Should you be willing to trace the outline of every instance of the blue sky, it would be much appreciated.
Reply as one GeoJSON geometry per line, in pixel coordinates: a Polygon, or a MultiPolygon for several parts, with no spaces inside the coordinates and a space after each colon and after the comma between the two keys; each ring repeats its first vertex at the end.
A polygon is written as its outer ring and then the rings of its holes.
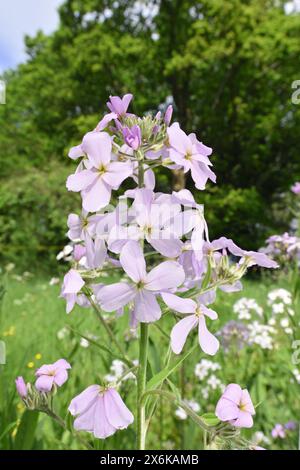
{"type": "Polygon", "coordinates": [[[59,19],[56,10],[58,6],[62,3],[62,0],[0,0],[0,73],[6,69],[15,67],[17,64],[26,60],[26,56],[24,48],[24,43],[23,39],[25,34],[33,35],[41,28],[45,33],[49,33],[56,29],[59,19]]]}
{"type": "MultiPolygon", "coordinates": [[[[26,57],[23,38],[25,34],[34,35],[41,28],[45,33],[49,33],[56,29],[59,20],[56,9],[64,0],[0,0],[0,73],[6,69],[15,67],[18,63],[26,61],[26,57]]],[[[288,14],[296,7],[299,12],[300,8],[300,0],[287,1],[287,6],[286,10],[288,14]]]]}

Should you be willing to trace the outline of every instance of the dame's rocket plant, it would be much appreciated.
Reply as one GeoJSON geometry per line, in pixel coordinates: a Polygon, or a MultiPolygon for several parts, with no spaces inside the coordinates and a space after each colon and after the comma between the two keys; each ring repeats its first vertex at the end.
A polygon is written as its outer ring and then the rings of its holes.
{"type": "MultiPolygon", "coordinates": [[[[121,98],[112,96],[107,104],[109,111],[101,120],[93,131],[87,133],[80,144],[70,150],[69,157],[77,162],[77,167],[67,180],[67,190],[80,193],[82,200],[81,213],[68,215],[68,235],[74,246],[72,266],[64,278],[61,295],[65,299],[67,313],[71,312],[75,304],[93,308],[106,331],[117,358],[122,360],[129,368],[124,372],[136,374],[137,393],[136,408],[130,411],[117,391],[118,383],[82,384],[83,391],[71,401],[68,411],[75,417],[74,430],[90,432],[97,438],[104,439],[136,422],[137,449],[145,449],[147,432],[158,397],[164,397],[178,406],[201,427],[212,448],[225,440],[230,440],[236,448],[247,447],[247,442],[240,437],[240,428],[252,426],[255,411],[248,392],[236,384],[229,384],[217,405],[214,421],[210,422],[190,408],[174,385],[170,388],[169,374],[181,363],[168,368],[173,355],[183,355],[182,363],[199,346],[204,354],[215,355],[219,348],[219,341],[212,332],[214,320],[220,315],[211,308],[219,289],[228,292],[240,290],[242,285],[240,280],[250,266],[276,268],[277,264],[268,258],[266,254],[243,250],[225,236],[210,242],[203,206],[197,203],[192,193],[186,189],[168,194],[155,191],[155,168],[162,166],[171,170],[180,169],[190,174],[198,190],[204,190],[208,180],[216,182],[210,158],[212,150],[197,139],[194,133],[187,135],[177,122],[171,124],[172,107],[168,107],[165,115],[139,117],[127,111],[133,95],[128,94],[121,98]],[[149,335],[153,324],[166,315],[173,317],[175,324],[170,332],[163,332],[170,336],[170,349],[166,359],[164,374],[155,375],[147,384],[147,364],[149,335]],[[118,316],[128,315],[130,326],[139,329],[139,360],[138,365],[126,354],[125,349],[105,319],[108,314],[118,316]],[[120,281],[108,284],[103,274],[111,270],[119,275],[120,281]],[[126,179],[132,187],[119,196],[116,192],[126,179]],[[193,347],[187,340],[195,331],[198,338],[193,347]],[[150,402],[155,406],[145,407],[150,402]]],[[[40,367],[36,372],[36,385],[26,384],[20,376],[16,381],[17,390],[27,408],[45,412],[63,426],[64,422],[53,410],[53,396],[68,379],[68,370],[72,367],[63,358],[53,364],[40,367]]]]}

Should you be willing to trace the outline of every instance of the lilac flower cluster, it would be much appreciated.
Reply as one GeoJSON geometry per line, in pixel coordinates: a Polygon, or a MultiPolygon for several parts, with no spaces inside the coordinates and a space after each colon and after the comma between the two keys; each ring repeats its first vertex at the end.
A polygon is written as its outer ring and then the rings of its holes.
{"type": "Polygon", "coordinates": [[[290,234],[286,232],[281,235],[273,235],[266,240],[266,246],[259,250],[275,260],[282,266],[290,266],[291,261],[296,261],[298,265],[300,261],[300,238],[294,235],[290,235],[290,234]]]}
{"type": "MultiPolygon", "coordinates": [[[[145,383],[146,377],[148,324],[159,321],[163,314],[173,314],[175,318],[182,316],[170,332],[170,345],[174,354],[180,354],[192,330],[197,329],[200,348],[208,355],[215,355],[219,347],[219,340],[207,327],[219,316],[210,306],[215,300],[218,288],[228,293],[242,289],[240,280],[250,266],[255,265],[268,268],[277,268],[277,263],[269,258],[266,253],[243,250],[230,239],[223,237],[210,242],[203,206],[196,201],[192,193],[185,189],[169,194],[155,192],[155,175],[153,170],[158,166],[189,172],[198,190],[204,190],[208,181],[216,182],[210,158],[212,150],[197,139],[194,133],[187,135],[177,122],[171,124],[172,106],[168,107],[164,115],[148,116],[142,118],[127,112],[133,95],[128,94],[121,98],[112,96],[107,104],[109,111],[100,121],[94,130],[84,136],[81,143],[70,150],[69,158],[79,161],[75,172],[67,178],[67,190],[81,193],[82,209],[80,214],[70,214],[68,218],[68,236],[72,244],[72,266],[64,278],[61,295],[66,301],[68,314],[76,305],[94,308],[102,320],[111,340],[122,354],[123,350],[102,316],[102,312],[115,312],[117,317],[128,313],[131,327],[140,327],[140,353],[137,376],[138,399],[137,416],[137,432],[140,449],[145,445],[145,383]],[[125,180],[131,180],[133,189],[128,190],[116,200],[116,192],[125,180]],[[117,272],[119,281],[106,285],[106,272],[117,272]]],[[[133,417],[111,385],[91,385],[71,402],[69,410],[76,418],[74,424],[76,429],[93,432],[96,437],[104,438],[132,423],[133,417]]],[[[234,426],[251,426],[254,411],[249,395],[237,385],[227,388],[217,410],[221,420],[229,421],[234,426]]],[[[62,379],[44,368],[39,379],[45,388],[62,379]]]]}

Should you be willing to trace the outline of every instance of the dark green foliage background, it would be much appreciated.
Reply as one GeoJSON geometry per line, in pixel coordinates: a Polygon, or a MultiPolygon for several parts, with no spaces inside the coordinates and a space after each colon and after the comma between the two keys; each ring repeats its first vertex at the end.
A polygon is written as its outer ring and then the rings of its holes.
{"type": "MultiPolygon", "coordinates": [[[[285,228],[286,220],[277,214],[278,200],[294,181],[300,178],[299,134],[300,124],[300,106],[291,103],[292,81],[299,79],[300,37],[300,14],[285,15],[282,2],[271,0],[162,0],[145,1],[139,10],[133,0],[66,0],[60,9],[60,26],[51,36],[40,33],[35,38],[25,38],[29,61],[4,75],[7,85],[7,104],[0,107],[0,155],[1,159],[0,216],[0,251],[2,259],[17,262],[18,266],[25,267],[32,263],[46,267],[55,267],[55,247],[64,245],[67,213],[80,207],[75,195],[68,195],[64,185],[65,178],[74,168],[66,158],[68,147],[79,142],[83,134],[95,126],[104,110],[108,95],[131,92],[136,96],[131,108],[134,113],[155,112],[167,97],[173,96],[175,101],[175,117],[186,131],[197,131],[198,137],[214,149],[213,160],[218,186],[209,185],[206,192],[197,192],[196,198],[206,204],[206,213],[212,237],[226,234],[248,249],[260,247],[266,235],[285,228]]],[[[172,185],[172,174],[158,174],[158,188],[169,191],[172,185]]],[[[186,186],[193,188],[189,178],[186,186]]]]}

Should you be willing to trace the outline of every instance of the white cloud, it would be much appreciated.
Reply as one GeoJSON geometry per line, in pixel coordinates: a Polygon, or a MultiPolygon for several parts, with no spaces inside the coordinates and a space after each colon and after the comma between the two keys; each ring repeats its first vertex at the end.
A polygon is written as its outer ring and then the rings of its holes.
{"type": "Polygon", "coordinates": [[[32,36],[40,29],[47,33],[51,33],[58,26],[59,18],[56,9],[62,2],[62,0],[0,0],[0,72],[8,68],[14,67],[19,63],[25,61],[26,57],[24,45],[24,36],[27,34],[32,36]]]}

